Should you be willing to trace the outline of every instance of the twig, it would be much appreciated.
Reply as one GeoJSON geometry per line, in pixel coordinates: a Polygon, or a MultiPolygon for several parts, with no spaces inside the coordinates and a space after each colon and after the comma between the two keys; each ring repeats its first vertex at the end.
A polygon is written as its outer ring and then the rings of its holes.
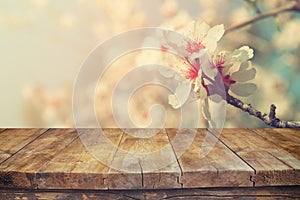
{"type": "Polygon", "coordinates": [[[300,3],[297,1],[292,1],[292,2],[286,5],[279,8],[259,15],[254,18],[236,25],[230,27],[226,30],[224,34],[228,34],[228,33],[236,30],[246,26],[250,24],[252,24],[256,22],[265,18],[275,16],[279,14],[284,12],[293,11],[300,12],[300,3]]]}
{"type": "Polygon", "coordinates": [[[266,124],[273,127],[280,128],[300,128],[300,122],[296,121],[288,121],[280,120],[280,119],[276,117],[276,111],[275,113],[276,107],[273,103],[270,107],[270,111],[269,114],[262,113],[256,109],[254,108],[249,104],[247,104],[240,100],[228,94],[227,95],[227,103],[235,107],[240,109],[245,112],[246,112],[255,117],[261,120],[266,124]]]}

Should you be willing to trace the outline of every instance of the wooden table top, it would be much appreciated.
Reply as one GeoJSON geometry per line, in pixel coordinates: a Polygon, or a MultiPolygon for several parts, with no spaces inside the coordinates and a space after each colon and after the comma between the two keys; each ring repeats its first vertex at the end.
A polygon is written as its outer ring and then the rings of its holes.
{"type": "MultiPolygon", "coordinates": [[[[80,135],[76,129],[0,129],[0,188],[49,189],[89,189],[93,190],[122,189],[150,189],[224,187],[247,187],[300,185],[300,129],[237,129],[223,129],[221,134],[218,138],[216,130],[196,129],[163,129],[153,135],[141,138],[120,129],[102,129],[110,144],[100,141],[102,151],[95,156],[92,152],[97,153],[100,139],[94,136],[98,129],[83,129],[80,135]],[[154,154],[149,160],[145,159],[138,162],[128,159],[128,155],[142,155],[146,153],[154,154]],[[83,138],[89,139],[93,145],[88,148],[82,143],[83,138]],[[208,145],[213,143],[213,149],[208,145]]],[[[151,133],[150,129],[143,129],[144,134],[151,133]]]]}

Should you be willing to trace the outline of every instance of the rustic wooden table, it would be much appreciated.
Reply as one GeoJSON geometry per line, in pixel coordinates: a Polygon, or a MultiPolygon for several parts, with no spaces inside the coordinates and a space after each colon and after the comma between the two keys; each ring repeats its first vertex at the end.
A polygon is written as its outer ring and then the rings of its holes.
{"type": "MultiPolygon", "coordinates": [[[[98,143],[94,134],[98,129],[82,129],[84,133],[79,136],[76,129],[0,129],[0,199],[125,199],[174,199],[185,198],[189,199],[210,198],[235,198],[239,197],[250,198],[254,197],[287,198],[300,198],[300,129],[223,129],[219,138],[214,130],[198,129],[195,135],[191,135],[191,129],[181,130],[179,134],[177,129],[165,129],[150,137],[138,138],[119,129],[104,129],[104,134],[115,147],[114,153],[101,154],[94,157],[82,143],[82,138],[89,138],[96,148],[98,143]],[[165,159],[174,157],[176,161],[153,171],[148,166],[160,166],[161,159],[138,163],[138,170],[121,171],[112,166],[124,165],[128,153],[138,154],[146,151],[156,152],[165,147],[163,155],[169,155],[165,159]],[[206,147],[209,150],[205,156],[199,157],[206,147]],[[187,140],[195,136],[186,150],[187,140]],[[214,144],[212,149],[202,144],[214,144]],[[176,142],[174,138],[180,134],[176,142]]],[[[101,148],[112,152],[109,145],[101,142],[101,148]]],[[[145,134],[148,129],[144,129],[145,134]]]]}

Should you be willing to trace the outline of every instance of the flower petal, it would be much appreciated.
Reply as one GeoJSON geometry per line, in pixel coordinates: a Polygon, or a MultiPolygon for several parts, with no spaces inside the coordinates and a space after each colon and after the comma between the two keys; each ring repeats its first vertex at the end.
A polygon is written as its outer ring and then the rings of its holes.
{"type": "Polygon", "coordinates": [[[207,33],[206,38],[213,38],[216,42],[220,40],[223,35],[225,31],[224,26],[222,23],[221,25],[217,25],[211,28],[207,33]]]}
{"type": "Polygon", "coordinates": [[[217,42],[214,38],[206,37],[205,37],[202,43],[203,43],[203,44],[207,50],[211,53],[213,53],[217,47],[217,42]]]}
{"type": "Polygon", "coordinates": [[[226,69],[227,68],[224,68],[223,73],[226,74],[231,74],[239,70],[241,65],[241,63],[239,62],[234,62],[231,66],[226,69]]]}
{"type": "Polygon", "coordinates": [[[190,94],[191,89],[191,85],[187,82],[183,81],[185,82],[180,83],[177,87],[175,91],[175,94],[178,99],[180,107],[181,106],[187,101],[187,100],[190,94]]]}
{"type": "Polygon", "coordinates": [[[200,32],[198,33],[203,33],[204,34],[205,33],[206,34],[210,28],[210,27],[207,23],[203,21],[203,22],[198,21],[196,24],[196,31],[200,32]]]}
{"type": "Polygon", "coordinates": [[[245,62],[253,57],[254,53],[253,55],[253,49],[252,49],[247,46],[244,46],[238,49],[234,50],[230,56],[231,62],[235,62],[237,61],[241,62],[245,62]]]}
{"type": "Polygon", "coordinates": [[[220,40],[223,35],[225,31],[224,29],[224,25],[219,25],[212,27],[207,33],[207,34],[203,40],[202,41],[203,44],[211,53],[214,52],[217,46],[217,42],[220,40]]]}
{"type": "Polygon", "coordinates": [[[210,28],[210,26],[205,22],[197,22],[195,25],[195,29],[196,37],[194,37],[195,40],[199,42],[203,40],[204,36],[206,35],[210,28]]]}
{"type": "Polygon", "coordinates": [[[175,109],[179,108],[180,107],[177,97],[174,95],[172,94],[168,96],[168,103],[175,109]]]}
{"type": "Polygon", "coordinates": [[[210,56],[209,55],[206,50],[201,50],[200,52],[191,54],[190,58],[191,60],[198,59],[200,60],[200,63],[202,71],[201,73],[203,73],[210,78],[214,80],[218,72],[216,68],[214,70],[212,60],[210,56]]]}
{"type": "Polygon", "coordinates": [[[176,109],[181,107],[187,100],[189,97],[191,89],[191,85],[188,83],[184,81],[179,84],[175,90],[174,96],[173,94],[172,94],[168,96],[168,100],[170,105],[172,105],[172,107],[176,109]]]}
{"type": "Polygon", "coordinates": [[[252,66],[250,61],[246,62],[241,63],[239,71],[243,71],[247,69],[248,68],[250,68],[252,66]]]}
{"type": "Polygon", "coordinates": [[[208,97],[206,98],[202,101],[202,114],[205,119],[209,121],[211,120],[211,115],[209,110],[209,106],[208,97]]]}
{"type": "Polygon", "coordinates": [[[256,74],[256,69],[254,68],[252,68],[248,70],[243,70],[232,73],[231,78],[236,81],[239,82],[244,82],[254,79],[254,78],[256,74]]]}
{"type": "Polygon", "coordinates": [[[240,48],[238,49],[244,51],[247,53],[248,59],[249,59],[253,58],[254,54],[253,48],[252,50],[249,46],[243,46],[240,48]]]}
{"type": "Polygon", "coordinates": [[[248,96],[254,92],[257,88],[256,84],[252,83],[235,83],[237,84],[233,84],[230,88],[231,91],[235,94],[239,96],[244,97],[248,96]]]}
{"type": "Polygon", "coordinates": [[[193,91],[195,92],[199,90],[202,85],[201,82],[201,76],[198,76],[195,80],[194,84],[195,84],[193,91]]]}

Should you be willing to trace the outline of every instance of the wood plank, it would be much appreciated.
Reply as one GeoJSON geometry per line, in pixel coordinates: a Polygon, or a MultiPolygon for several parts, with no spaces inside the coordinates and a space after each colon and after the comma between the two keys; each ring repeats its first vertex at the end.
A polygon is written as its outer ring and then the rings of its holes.
{"type": "Polygon", "coordinates": [[[300,129],[285,128],[283,129],[270,128],[266,128],[264,129],[252,129],[250,130],[254,131],[266,139],[266,140],[271,142],[279,146],[283,149],[288,152],[292,155],[299,160],[300,160],[300,129]]]}
{"type": "MultiPolygon", "coordinates": [[[[11,157],[0,165],[0,187],[29,188],[36,188],[36,173],[41,169],[43,165],[47,164],[57,153],[65,149],[78,135],[75,129],[51,129],[18,152],[18,153],[11,157]]],[[[19,137],[15,134],[15,138],[19,137]]]]}
{"type": "Polygon", "coordinates": [[[4,131],[5,130],[7,129],[5,128],[0,128],[0,133],[4,131]]]}
{"type": "Polygon", "coordinates": [[[291,154],[284,150],[280,146],[268,141],[268,140],[252,131],[245,129],[223,129],[220,139],[231,149],[250,165],[251,167],[255,169],[256,173],[252,179],[255,183],[255,186],[263,186],[286,185],[300,185],[300,161],[291,154]]]}
{"type": "MultiPolygon", "coordinates": [[[[104,164],[111,162],[115,153],[106,149],[110,147],[105,148],[105,144],[101,143],[101,149],[103,152],[98,153],[104,155],[100,160],[93,156],[91,152],[89,152],[89,146],[84,146],[84,144],[80,138],[84,139],[85,138],[91,140],[95,146],[99,140],[97,129],[82,129],[81,135],[64,150],[55,156],[54,158],[41,168],[37,174],[37,184],[39,189],[107,189],[108,187],[105,180],[107,172],[109,171],[109,167],[104,164]]],[[[119,129],[106,129],[102,131],[116,147],[120,142],[123,131],[119,129]]]]}
{"type": "Polygon", "coordinates": [[[101,199],[120,199],[124,200],[141,199],[173,199],[171,200],[180,199],[248,199],[267,199],[271,200],[276,199],[300,199],[300,186],[295,186],[293,187],[256,187],[224,188],[211,188],[177,189],[168,189],[160,190],[162,189],[148,190],[116,190],[118,191],[110,190],[37,190],[33,191],[19,190],[0,190],[0,199],[6,200],[7,199],[74,199],[83,200],[92,199],[96,200],[101,199]]]}
{"type": "Polygon", "coordinates": [[[120,144],[112,163],[112,168],[109,172],[108,178],[109,188],[112,189],[125,189],[168,188],[178,188],[182,185],[178,183],[178,179],[181,173],[175,155],[169,142],[169,140],[165,130],[151,129],[129,129],[131,130],[126,130],[120,144]]]}
{"type": "Polygon", "coordinates": [[[298,129],[224,129],[219,140],[204,129],[182,129],[178,133],[178,129],[167,129],[159,131],[148,129],[135,129],[127,130],[125,134],[121,129],[105,129],[104,135],[99,135],[96,129],[84,129],[79,136],[75,129],[50,129],[45,133],[46,129],[8,129],[0,132],[0,157],[6,158],[0,164],[0,188],[17,188],[57,190],[66,189],[104,190],[109,189],[153,189],[209,187],[239,187],[260,186],[300,185],[300,171],[299,148],[300,138],[298,129]],[[204,152],[208,152],[203,157],[199,156],[204,152]]]}
{"type": "Polygon", "coordinates": [[[253,182],[250,181],[250,177],[254,175],[254,170],[252,169],[230,150],[219,141],[210,133],[204,129],[195,129],[196,133],[191,131],[191,129],[183,129],[179,132],[175,129],[168,129],[168,135],[172,138],[179,138],[171,140],[174,149],[176,154],[179,159],[179,163],[183,172],[180,182],[182,183],[184,188],[205,187],[218,187],[253,186],[253,182]],[[190,147],[186,149],[187,140],[194,137],[193,141],[190,147]]]}
{"type": "Polygon", "coordinates": [[[18,151],[28,144],[34,140],[46,131],[48,129],[6,129],[8,130],[2,129],[2,131],[0,134],[0,163],[4,162],[7,159],[13,155],[18,151]]]}

